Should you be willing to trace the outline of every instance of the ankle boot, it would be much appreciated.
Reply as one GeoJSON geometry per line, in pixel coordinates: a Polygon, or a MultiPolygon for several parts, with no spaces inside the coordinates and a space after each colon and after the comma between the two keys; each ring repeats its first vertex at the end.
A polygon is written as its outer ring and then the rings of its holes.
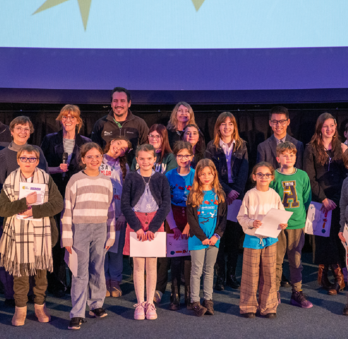
{"type": "Polygon", "coordinates": [[[340,266],[338,265],[340,264],[332,264],[331,267],[335,280],[335,282],[333,286],[333,288],[328,291],[328,294],[333,295],[337,294],[338,293],[343,290],[344,290],[345,286],[344,277],[340,266]]]}
{"type": "Polygon", "coordinates": [[[25,323],[25,321],[27,313],[27,306],[21,307],[17,307],[16,305],[15,309],[15,313],[12,319],[12,325],[15,326],[23,326],[25,323]]]}
{"type": "Polygon", "coordinates": [[[207,310],[205,314],[210,315],[214,315],[214,307],[213,307],[214,305],[212,300],[204,300],[203,305],[207,310]]]}
{"type": "Polygon", "coordinates": [[[332,283],[329,281],[328,276],[328,265],[321,264],[319,265],[318,276],[318,282],[320,286],[321,286],[328,291],[332,289],[333,287],[332,283]]]}
{"type": "Polygon", "coordinates": [[[50,321],[51,319],[50,315],[49,315],[45,306],[45,304],[42,305],[34,304],[35,314],[38,319],[38,321],[42,323],[46,323],[50,321]]]}
{"type": "Polygon", "coordinates": [[[190,298],[190,286],[185,286],[185,301],[186,307],[188,310],[192,310],[192,304],[190,298]]]}

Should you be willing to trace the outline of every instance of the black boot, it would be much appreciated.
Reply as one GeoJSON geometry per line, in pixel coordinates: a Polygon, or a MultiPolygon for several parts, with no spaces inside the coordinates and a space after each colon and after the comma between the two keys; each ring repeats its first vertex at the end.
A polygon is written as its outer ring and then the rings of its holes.
{"type": "Polygon", "coordinates": [[[217,276],[215,285],[214,289],[218,291],[223,291],[225,287],[224,285],[225,283],[225,274],[224,270],[217,268],[216,270],[216,274],[217,276]]]}
{"type": "Polygon", "coordinates": [[[177,311],[180,310],[180,295],[176,293],[174,294],[172,294],[170,300],[171,300],[169,308],[169,310],[177,311]]]}
{"type": "Polygon", "coordinates": [[[230,286],[231,288],[236,289],[240,288],[240,284],[239,282],[236,278],[235,273],[236,269],[232,267],[233,268],[228,269],[227,276],[226,285],[230,286]]]}
{"type": "Polygon", "coordinates": [[[188,310],[192,310],[192,306],[193,308],[190,298],[190,288],[189,286],[185,286],[185,301],[186,307],[188,310]]]}

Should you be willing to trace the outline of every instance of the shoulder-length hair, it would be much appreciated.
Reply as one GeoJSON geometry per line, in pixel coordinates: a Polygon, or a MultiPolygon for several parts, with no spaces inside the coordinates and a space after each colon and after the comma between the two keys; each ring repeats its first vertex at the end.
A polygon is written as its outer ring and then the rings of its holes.
{"type": "Polygon", "coordinates": [[[225,194],[219,181],[218,174],[215,166],[213,162],[209,159],[203,159],[198,162],[196,166],[194,178],[191,190],[188,197],[187,204],[194,206],[192,207],[200,206],[203,202],[204,195],[202,186],[199,177],[200,174],[204,168],[209,167],[212,172],[214,176],[212,187],[213,191],[217,195],[219,204],[225,202],[225,194]]]}
{"type": "Polygon", "coordinates": [[[62,121],[63,116],[65,116],[69,114],[73,117],[75,117],[77,121],[76,130],[77,128],[77,133],[79,133],[83,125],[83,121],[80,115],[80,111],[79,107],[75,105],[67,104],[61,109],[60,113],[56,119],[56,121],[62,121]]]}
{"type": "Polygon", "coordinates": [[[177,114],[178,110],[181,105],[185,107],[189,110],[190,115],[190,119],[188,122],[188,124],[195,124],[195,118],[193,110],[191,106],[191,105],[186,102],[181,102],[177,103],[172,112],[167,127],[170,130],[176,130],[178,125],[177,114]]]}
{"type": "Polygon", "coordinates": [[[103,152],[101,146],[96,143],[92,142],[88,142],[88,143],[83,144],[80,149],[80,160],[79,158],[80,167],[84,169],[87,166],[82,162],[82,158],[84,158],[85,157],[87,152],[94,148],[98,150],[101,155],[103,155],[103,152]]]}
{"type": "Polygon", "coordinates": [[[155,131],[162,137],[162,144],[161,149],[160,164],[166,154],[172,153],[172,150],[169,144],[168,134],[167,130],[165,126],[161,124],[155,124],[151,126],[149,130],[148,135],[152,132],[155,131]]]}
{"type": "Polygon", "coordinates": [[[126,137],[122,136],[118,136],[114,138],[107,143],[104,149],[104,154],[105,154],[109,151],[111,144],[113,141],[122,140],[126,142],[127,144],[128,151],[122,156],[118,158],[119,161],[123,179],[125,179],[127,172],[127,155],[132,148],[132,144],[131,143],[126,137]]]}
{"type": "Polygon", "coordinates": [[[196,124],[188,124],[184,129],[182,134],[181,139],[184,140],[185,132],[188,129],[186,128],[192,127],[196,128],[199,136],[199,139],[195,147],[195,153],[197,154],[202,153],[202,155],[205,151],[205,142],[204,137],[199,128],[196,124]]]}
{"type": "Polygon", "coordinates": [[[314,135],[313,135],[309,144],[313,147],[315,155],[317,159],[317,162],[323,166],[328,160],[328,156],[325,150],[322,140],[322,134],[321,129],[326,120],[333,119],[336,125],[336,129],[331,143],[334,156],[332,159],[333,161],[342,160],[342,153],[341,142],[337,130],[337,123],[335,119],[332,114],[326,112],[321,114],[318,118],[316,123],[314,135]]]}
{"type": "Polygon", "coordinates": [[[235,140],[235,145],[237,150],[238,149],[242,146],[243,140],[240,136],[239,134],[238,127],[236,120],[233,114],[229,112],[222,112],[218,117],[215,124],[214,129],[214,144],[218,149],[220,140],[222,138],[221,134],[220,129],[221,124],[228,118],[230,118],[234,126],[234,130],[232,134],[232,140],[235,140]]]}

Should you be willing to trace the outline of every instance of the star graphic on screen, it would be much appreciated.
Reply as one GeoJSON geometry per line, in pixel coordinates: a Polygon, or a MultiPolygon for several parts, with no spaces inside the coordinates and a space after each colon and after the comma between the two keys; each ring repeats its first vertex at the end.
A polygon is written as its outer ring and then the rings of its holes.
{"type": "Polygon", "coordinates": [[[204,2],[206,0],[192,0],[193,3],[195,7],[196,11],[198,11],[204,2]]]}
{"type": "MultiPolygon", "coordinates": [[[[84,27],[85,31],[86,30],[88,21],[89,14],[91,3],[92,0],[78,0],[79,7],[84,27]]],[[[47,0],[32,14],[36,14],[50,8],[70,0],[47,0]]]]}

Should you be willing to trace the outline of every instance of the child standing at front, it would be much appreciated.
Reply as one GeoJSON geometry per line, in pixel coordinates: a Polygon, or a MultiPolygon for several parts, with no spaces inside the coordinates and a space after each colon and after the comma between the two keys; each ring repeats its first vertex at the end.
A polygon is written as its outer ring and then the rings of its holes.
{"type": "Polygon", "coordinates": [[[71,320],[68,329],[78,330],[84,321],[85,315],[86,301],[90,309],[89,316],[102,318],[108,315],[102,307],[104,302],[106,291],[104,266],[105,252],[115,243],[115,214],[113,201],[113,187],[110,179],[98,171],[103,159],[102,149],[95,143],[90,142],[83,145],[80,151],[81,161],[84,169],[71,177],[67,185],[65,197],[65,208],[62,215],[62,245],[72,255],[72,249],[76,252],[78,259],[78,267],[77,276],[72,277],[71,297],[72,301],[72,309],[70,313],[71,320]]]}
{"type": "Polygon", "coordinates": [[[226,227],[227,207],[225,199],[225,194],[219,182],[218,174],[214,164],[210,159],[202,159],[197,164],[192,188],[188,197],[187,206],[187,217],[190,227],[190,237],[188,243],[188,247],[191,254],[191,298],[192,306],[196,316],[202,316],[206,313],[210,315],[214,315],[213,300],[212,301],[213,291],[214,267],[218,252],[220,240],[226,227]],[[203,272],[203,307],[200,303],[200,281],[203,272]]]}
{"type": "MultiPolygon", "coordinates": [[[[276,272],[277,238],[263,237],[255,234],[256,230],[262,225],[262,219],[272,208],[285,210],[279,196],[274,190],[269,187],[270,183],[274,178],[274,170],[273,166],[266,162],[261,162],[254,166],[252,172],[252,179],[256,183],[256,187],[248,191],[244,198],[237,217],[238,221],[243,228],[245,234],[242,276],[240,298],[240,313],[247,318],[254,318],[257,311],[259,310],[261,315],[267,318],[275,318],[278,304],[276,284],[276,272]],[[257,290],[259,290],[259,298],[257,298],[257,290]]],[[[288,224],[280,224],[281,229],[285,229],[288,224]]]]}
{"type": "Polygon", "coordinates": [[[310,308],[314,305],[307,300],[302,291],[302,270],[301,255],[305,240],[305,236],[304,229],[307,215],[307,211],[312,198],[310,180],[306,172],[294,167],[296,160],[297,149],[293,143],[286,141],[277,145],[276,149],[277,155],[277,160],[281,167],[275,171],[275,178],[270,185],[280,196],[285,209],[293,213],[288,222],[288,227],[279,234],[277,248],[277,288],[278,300],[280,303],[280,295],[279,291],[282,275],[282,267],[285,253],[287,253],[289,263],[292,288],[292,293],[290,303],[293,305],[304,308],[310,308]]]}
{"type": "MultiPolygon", "coordinates": [[[[139,166],[138,170],[128,174],[124,183],[121,201],[121,209],[127,221],[126,237],[124,250],[124,254],[130,255],[130,234],[131,230],[136,232],[138,240],[147,241],[153,240],[157,231],[164,231],[163,223],[170,209],[170,190],[168,181],[164,175],[153,170],[156,159],[155,148],[151,145],[145,144],[138,147],[136,151],[136,159],[139,166]]],[[[156,309],[153,303],[156,286],[157,276],[157,258],[143,257],[134,257],[133,276],[134,286],[137,299],[136,310],[135,308],[134,319],[139,320],[149,319],[152,320],[157,319],[156,309]],[[144,270],[146,266],[146,281],[147,303],[144,299],[144,270]]]]}

